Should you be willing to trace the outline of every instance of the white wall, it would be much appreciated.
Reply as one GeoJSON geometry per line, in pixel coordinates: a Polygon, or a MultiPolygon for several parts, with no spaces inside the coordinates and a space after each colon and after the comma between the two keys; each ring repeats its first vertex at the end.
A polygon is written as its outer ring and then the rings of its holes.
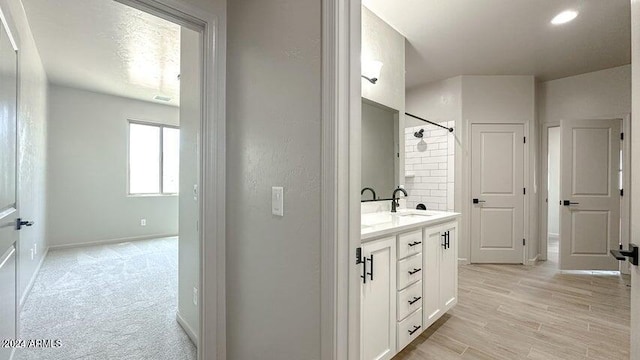
{"type": "Polygon", "coordinates": [[[194,194],[194,186],[198,185],[200,171],[199,162],[200,158],[199,147],[201,96],[201,86],[200,69],[198,65],[201,58],[200,43],[200,34],[196,32],[183,27],[181,31],[180,82],[180,167],[178,263],[178,318],[180,323],[192,339],[194,343],[198,344],[199,326],[199,305],[193,304],[193,289],[198,287],[200,263],[199,233],[198,229],[199,213],[199,194],[194,194]]]}
{"type": "Polygon", "coordinates": [[[320,251],[321,108],[321,0],[236,0],[228,2],[227,93],[227,199],[226,206],[227,270],[227,358],[237,360],[320,359],[320,251]],[[284,186],[284,218],[271,214],[271,186],[284,186]]]}
{"type": "MultiPolygon", "coordinates": [[[[462,117],[462,77],[458,76],[440,81],[430,83],[408,89],[406,95],[406,108],[408,112],[438,123],[449,121],[459,122],[462,117]]],[[[418,126],[427,124],[419,120],[408,117],[406,119],[406,127],[418,126]]]]}
{"type": "Polygon", "coordinates": [[[548,141],[548,176],[541,175],[542,180],[548,178],[548,228],[547,233],[551,236],[559,237],[559,231],[560,217],[559,212],[560,208],[558,205],[560,200],[559,196],[560,176],[560,127],[553,127],[549,128],[548,141]]]}
{"type": "Polygon", "coordinates": [[[538,109],[541,123],[558,122],[562,119],[576,119],[609,116],[620,116],[631,112],[631,65],[627,65],[551,81],[539,83],[537,87],[538,97],[538,109]]]}
{"type": "Polygon", "coordinates": [[[20,175],[18,183],[18,197],[20,214],[22,218],[35,221],[35,225],[20,232],[17,257],[19,270],[18,289],[21,304],[36,274],[37,269],[46,252],[47,244],[45,236],[46,224],[45,208],[46,204],[46,179],[47,158],[46,151],[47,111],[47,79],[21,3],[17,0],[1,0],[0,5],[7,18],[19,49],[18,128],[18,171],[20,175]],[[31,250],[35,246],[38,253],[31,259],[31,250]]]}
{"type": "Polygon", "coordinates": [[[127,239],[151,236],[174,235],[178,234],[178,196],[127,196],[127,166],[128,119],[133,119],[177,125],[179,117],[179,108],[53,85],[49,89],[49,106],[48,149],[49,163],[48,170],[47,235],[50,246],[57,246],[118,239],[127,239]],[[140,218],[147,218],[147,227],[140,226],[140,218]]]}
{"type": "MultiPolygon", "coordinates": [[[[395,110],[399,111],[398,132],[400,149],[404,148],[404,139],[405,105],[405,39],[402,35],[368,9],[362,6],[362,55],[363,61],[372,60],[377,60],[383,63],[379,79],[375,85],[365,79],[361,80],[362,90],[362,97],[395,110]]],[[[404,152],[400,152],[398,176],[398,184],[404,184],[404,152]]]]}

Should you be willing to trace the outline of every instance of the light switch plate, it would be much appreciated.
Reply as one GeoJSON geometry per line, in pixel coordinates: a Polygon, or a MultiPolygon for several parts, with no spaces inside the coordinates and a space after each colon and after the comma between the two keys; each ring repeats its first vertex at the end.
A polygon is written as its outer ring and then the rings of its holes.
{"type": "Polygon", "coordinates": [[[283,198],[284,196],[284,192],[283,187],[272,187],[272,214],[278,216],[284,216],[284,202],[283,198]]]}

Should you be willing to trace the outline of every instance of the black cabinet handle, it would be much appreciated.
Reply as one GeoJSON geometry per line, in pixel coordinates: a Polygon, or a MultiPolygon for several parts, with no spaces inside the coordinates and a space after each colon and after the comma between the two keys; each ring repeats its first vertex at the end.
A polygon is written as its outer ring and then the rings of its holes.
{"type": "Polygon", "coordinates": [[[441,236],[443,239],[443,243],[441,245],[445,250],[447,245],[446,237],[446,233],[442,233],[441,236]]]}
{"type": "Polygon", "coordinates": [[[413,300],[408,300],[409,305],[412,305],[421,299],[423,297],[419,296],[421,297],[414,297],[413,300]]]}
{"type": "Polygon", "coordinates": [[[370,272],[366,274],[370,276],[370,280],[373,281],[374,279],[374,258],[372,253],[369,258],[365,259],[367,260],[371,263],[370,266],[370,272]]]}
{"type": "Polygon", "coordinates": [[[418,245],[422,243],[421,241],[415,241],[417,242],[409,243],[408,246],[411,247],[418,245]]]}
{"type": "Polygon", "coordinates": [[[363,278],[363,283],[366,284],[367,280],[366,275],[367,277],[367,258],[363,258],[365,259],[359,262],[363,264],[363,272],[361,276],[362,280],[363,278]]]}
{"type": "Polygon", "coordinates": [[[414,324],[413,330],[408,330],[409,334],[412,335],[421,328],[421,326],[415,325],[414,324]]]}
{"type": "Polygon", "coordinates": [[[408,273],[411,275],[415,274],[421,271],[421,268],[416,269],[415,267],[413,270],[409,270],[408,273]]]}
{"type": "Polygon", "coordinates": [[[446,234],[446,249],[450,248],[450,231],[447,231],[446,234]]]}

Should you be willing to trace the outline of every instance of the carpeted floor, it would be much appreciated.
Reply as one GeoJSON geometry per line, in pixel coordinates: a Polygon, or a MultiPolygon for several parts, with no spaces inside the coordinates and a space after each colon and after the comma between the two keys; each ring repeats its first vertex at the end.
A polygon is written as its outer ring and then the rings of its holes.
{"type": "Polygon", "coordinates": [[[22,310],[20,339],[59,339],[62,345],[58,348],[38,349],[21,349],[16,352],[16,360],[44,359],[49,360],[94,359],[151,359],[155,360],[174,359],[196,359],[196,348],[176,321],[177,297],[177,237],[50,251],[45,260],[39,274],[22,310]]]}

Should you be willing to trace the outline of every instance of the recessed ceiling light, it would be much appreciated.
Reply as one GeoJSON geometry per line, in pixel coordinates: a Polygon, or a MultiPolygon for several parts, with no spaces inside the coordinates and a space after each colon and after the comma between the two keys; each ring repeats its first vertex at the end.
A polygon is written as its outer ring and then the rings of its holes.
{"type": "Polygon", "coordinates": [[[166,96],[157,95],[155,96],[154,97],[155,100],[167,102],[171,100],[171,98],[166,96]]]}
{"type": "Polygon", "coordinates": [[[551,21],[552,24],[557,25],[564,24],[569,22],[573,20],[578,16],[578,12],[576,11],[571,10],[567,10],[560,13],[554,17],[551,21]]]}

